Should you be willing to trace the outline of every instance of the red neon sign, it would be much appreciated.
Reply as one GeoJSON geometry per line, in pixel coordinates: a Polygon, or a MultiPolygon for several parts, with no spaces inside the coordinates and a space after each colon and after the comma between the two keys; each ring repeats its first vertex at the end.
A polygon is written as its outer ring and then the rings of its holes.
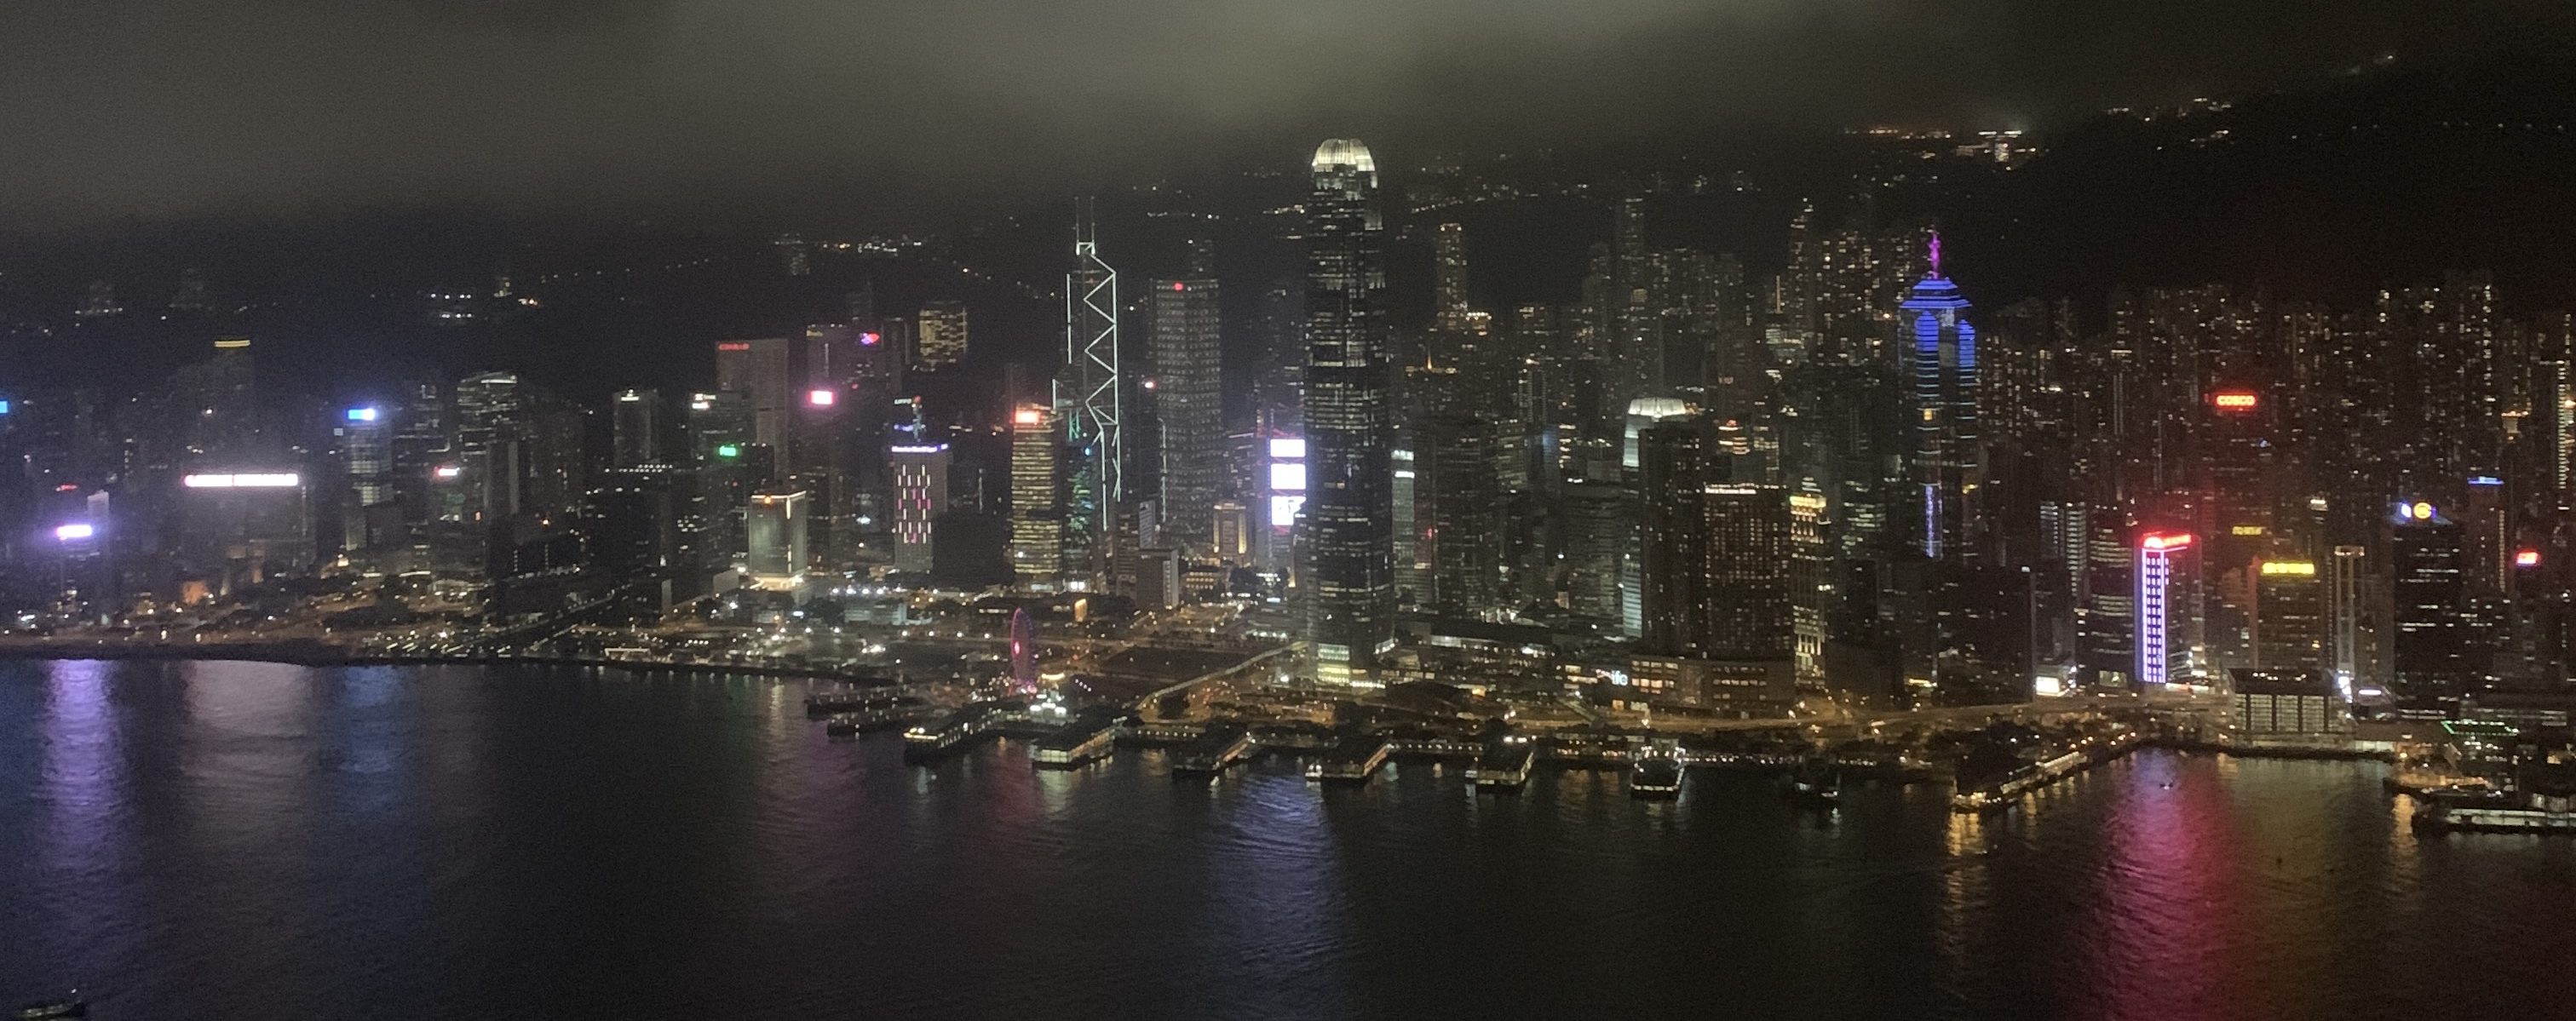
{"type": "Polygon", "coordinates": [[[2217,409],[2229,411],[2246,411],[2256,409],[2259,404],[2259,397],[2255,393],[2243,391],[2227,391],[2213,395],[2212,402],[2217,409]]]}

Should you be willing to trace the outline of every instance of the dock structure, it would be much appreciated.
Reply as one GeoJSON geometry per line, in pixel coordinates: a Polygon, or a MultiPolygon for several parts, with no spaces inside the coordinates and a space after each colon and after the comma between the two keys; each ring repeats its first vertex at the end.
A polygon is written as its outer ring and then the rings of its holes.
{"type": "Polygon", "coordinates": [[[1094,708],[1081,711],[1055,732],[1036,738],[1030,757],[1037,768],[1074,768],[1109,755],[1121,730],[1123,713],[1117,709],[1094,708]]]}
{"type": "Polygon", "coordinates": [[[931,761],[979,738],[996,733],[1003,727],[1027,721],[1028,704],[1015,700],[991,700],[970,703],[933,720],[912,726],[905,731],[905,755],[908,761],[919,762],[931,761]]]}
{"type": "Polygon", "coordinates": [[[1514,734],[1501,737],[1489,742],[1471,771],[1471,778],[1479,790],[1518,790],[1526,785],[1537,758],[1537,743],[1528,736],[1514,734]]]}
{"type": "Polygon", "coordinates": [[[2576,812],[2543,810],[2528,808],[2437,804],[2420,812],[2414,817],[2413,828],[2422,833],[2510,833],[2576,835],[2576,812]]]}
{"type": "Polygon", "coordinates": [[[1172,754],[1171,767],[1175,775],[1207,775],[1220,773],[1237,763],[1249,759],[1258,749],[1249,730],[1237,728],[1212,728],[1197,738],[1175,749],[1172,754]]]}
{"type": "Polygon", "coordinates": [[[848,736],[892,728],[910,723],[921,710],[922,701],[906,696],[882,695],[874,700],[859,703],[825,717],[827,733],[833,736],[848,736]]]}
{"type": "Polygon", "coordinates": [[[1374,776],[1390,755],[1391,745],[1385,738],[1367,735],[1354,735],[1346,738],[1308,764],[1307,775],[1308,779],[1332,783],[1365,784],[1374,776]]]}
{"type": "Polygon", "coordinates": [[[1953,794],[1952,811],[1963,813],[1978,813],[2002,810],[2018,802],[2023,795],[2100,764],[2118,759],[2143,743],[2143,736],[2137,731],[2127,731],[2106,740],[2086,739],[2048,759],[2023,766],[2000,778],[1953,794]]]}
{"type": "Polygon", "coordinates": [[[809,693],[804,700],[805,711],[810,719],[818,719],[837,714],[860,711],[887,699],[899,697],[903,694],[902,685],[892,679],[871,679],[809,693]]]}

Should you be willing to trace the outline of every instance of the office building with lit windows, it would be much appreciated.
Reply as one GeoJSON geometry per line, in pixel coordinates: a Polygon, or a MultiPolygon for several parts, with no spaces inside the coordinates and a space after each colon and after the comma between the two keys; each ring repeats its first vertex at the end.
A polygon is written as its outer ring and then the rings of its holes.
{"type": "Polygon", "coordinates": [[[1304,512],[1310,537],[1311,588],[1308,630],[1314,677],[1323,684],[1347,687],[1378,687],[1377,660],[1394,645],[1391,371],[1380,297],[1386,285],[1377,169],[1369,149],[1354,139],[1332,139],[1318,147],[1311,162],[1312,188],[1305,208],[1307,352],[1303,398],[1308,481],[1304,512]]]}

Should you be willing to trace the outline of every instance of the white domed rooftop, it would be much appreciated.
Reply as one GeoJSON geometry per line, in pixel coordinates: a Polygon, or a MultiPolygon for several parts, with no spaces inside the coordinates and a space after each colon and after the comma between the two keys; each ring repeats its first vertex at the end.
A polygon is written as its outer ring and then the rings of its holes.
{"type": "Polygon", "coordinates": [[[1315,152],[1312,162],[1312,169],[1319,172],[1334,166],[1348,166],[1364,173],[1375,174],[1374,161],[1367,147],[1360,140],[1335,138],[1324,141],[1315,152]]]}

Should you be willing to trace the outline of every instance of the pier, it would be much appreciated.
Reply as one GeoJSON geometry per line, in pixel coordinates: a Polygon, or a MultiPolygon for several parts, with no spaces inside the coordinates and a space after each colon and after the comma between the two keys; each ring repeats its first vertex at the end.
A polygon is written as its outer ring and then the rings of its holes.
{"type": "Polygon", "coordinates": [[[2042,761],[2025,765],[1999,778],[1953,794],[1952,811],[1962,813],[1979,813],[2007,808],[2029,792],[2106,762],[2117,760],[2145,742],[2140,732],[2130,730],[2106,739],[2086,738],[2042,761]]]}
{"type": "Polygon", "coordinates": [[[1249,730],[1227,728],[1211,730],[1174,750],[1170,768],[1177,774],[1202,775],[1220,773],[1237,763],[1248,760],[1258,749],[1249,730]]]}
{"type": "Polygon", "coordinates": [[[1108,755],[1119,733],[1123,713],[1116,709],[1093,708],[1081,711],[1055,732],[1037,738],[1032,747],[1031,761],[1038,768],[1075,768],[1108,755]]]}
{"type": "Polygon", "coordinates": [[[1488,744],[1469,774],[1478,790],[1518,790],[1526,785],[1537,759],[1538,744],[1528,736],[1508,735],[1488,744]]]}
{"type": "Polygon", "coordinates": [[[1381,768],[1391,753],[1391,742],[1375,736],[1359,735],[1348,738],[1310,763],[1306,774],[1309,779],[1332,783],[1347,783],[1364,784],[1381,768]]]}
{"type": "Polygon", "coordinates": [[[920,762],[931,761],[979,738],[999,732],[1003,727],[1028,721],[1027,703],[1011,700],[994,700],[970,703],[935,720],[912,726],[905,733],[905,755],[908,761],[920,762]]]}

